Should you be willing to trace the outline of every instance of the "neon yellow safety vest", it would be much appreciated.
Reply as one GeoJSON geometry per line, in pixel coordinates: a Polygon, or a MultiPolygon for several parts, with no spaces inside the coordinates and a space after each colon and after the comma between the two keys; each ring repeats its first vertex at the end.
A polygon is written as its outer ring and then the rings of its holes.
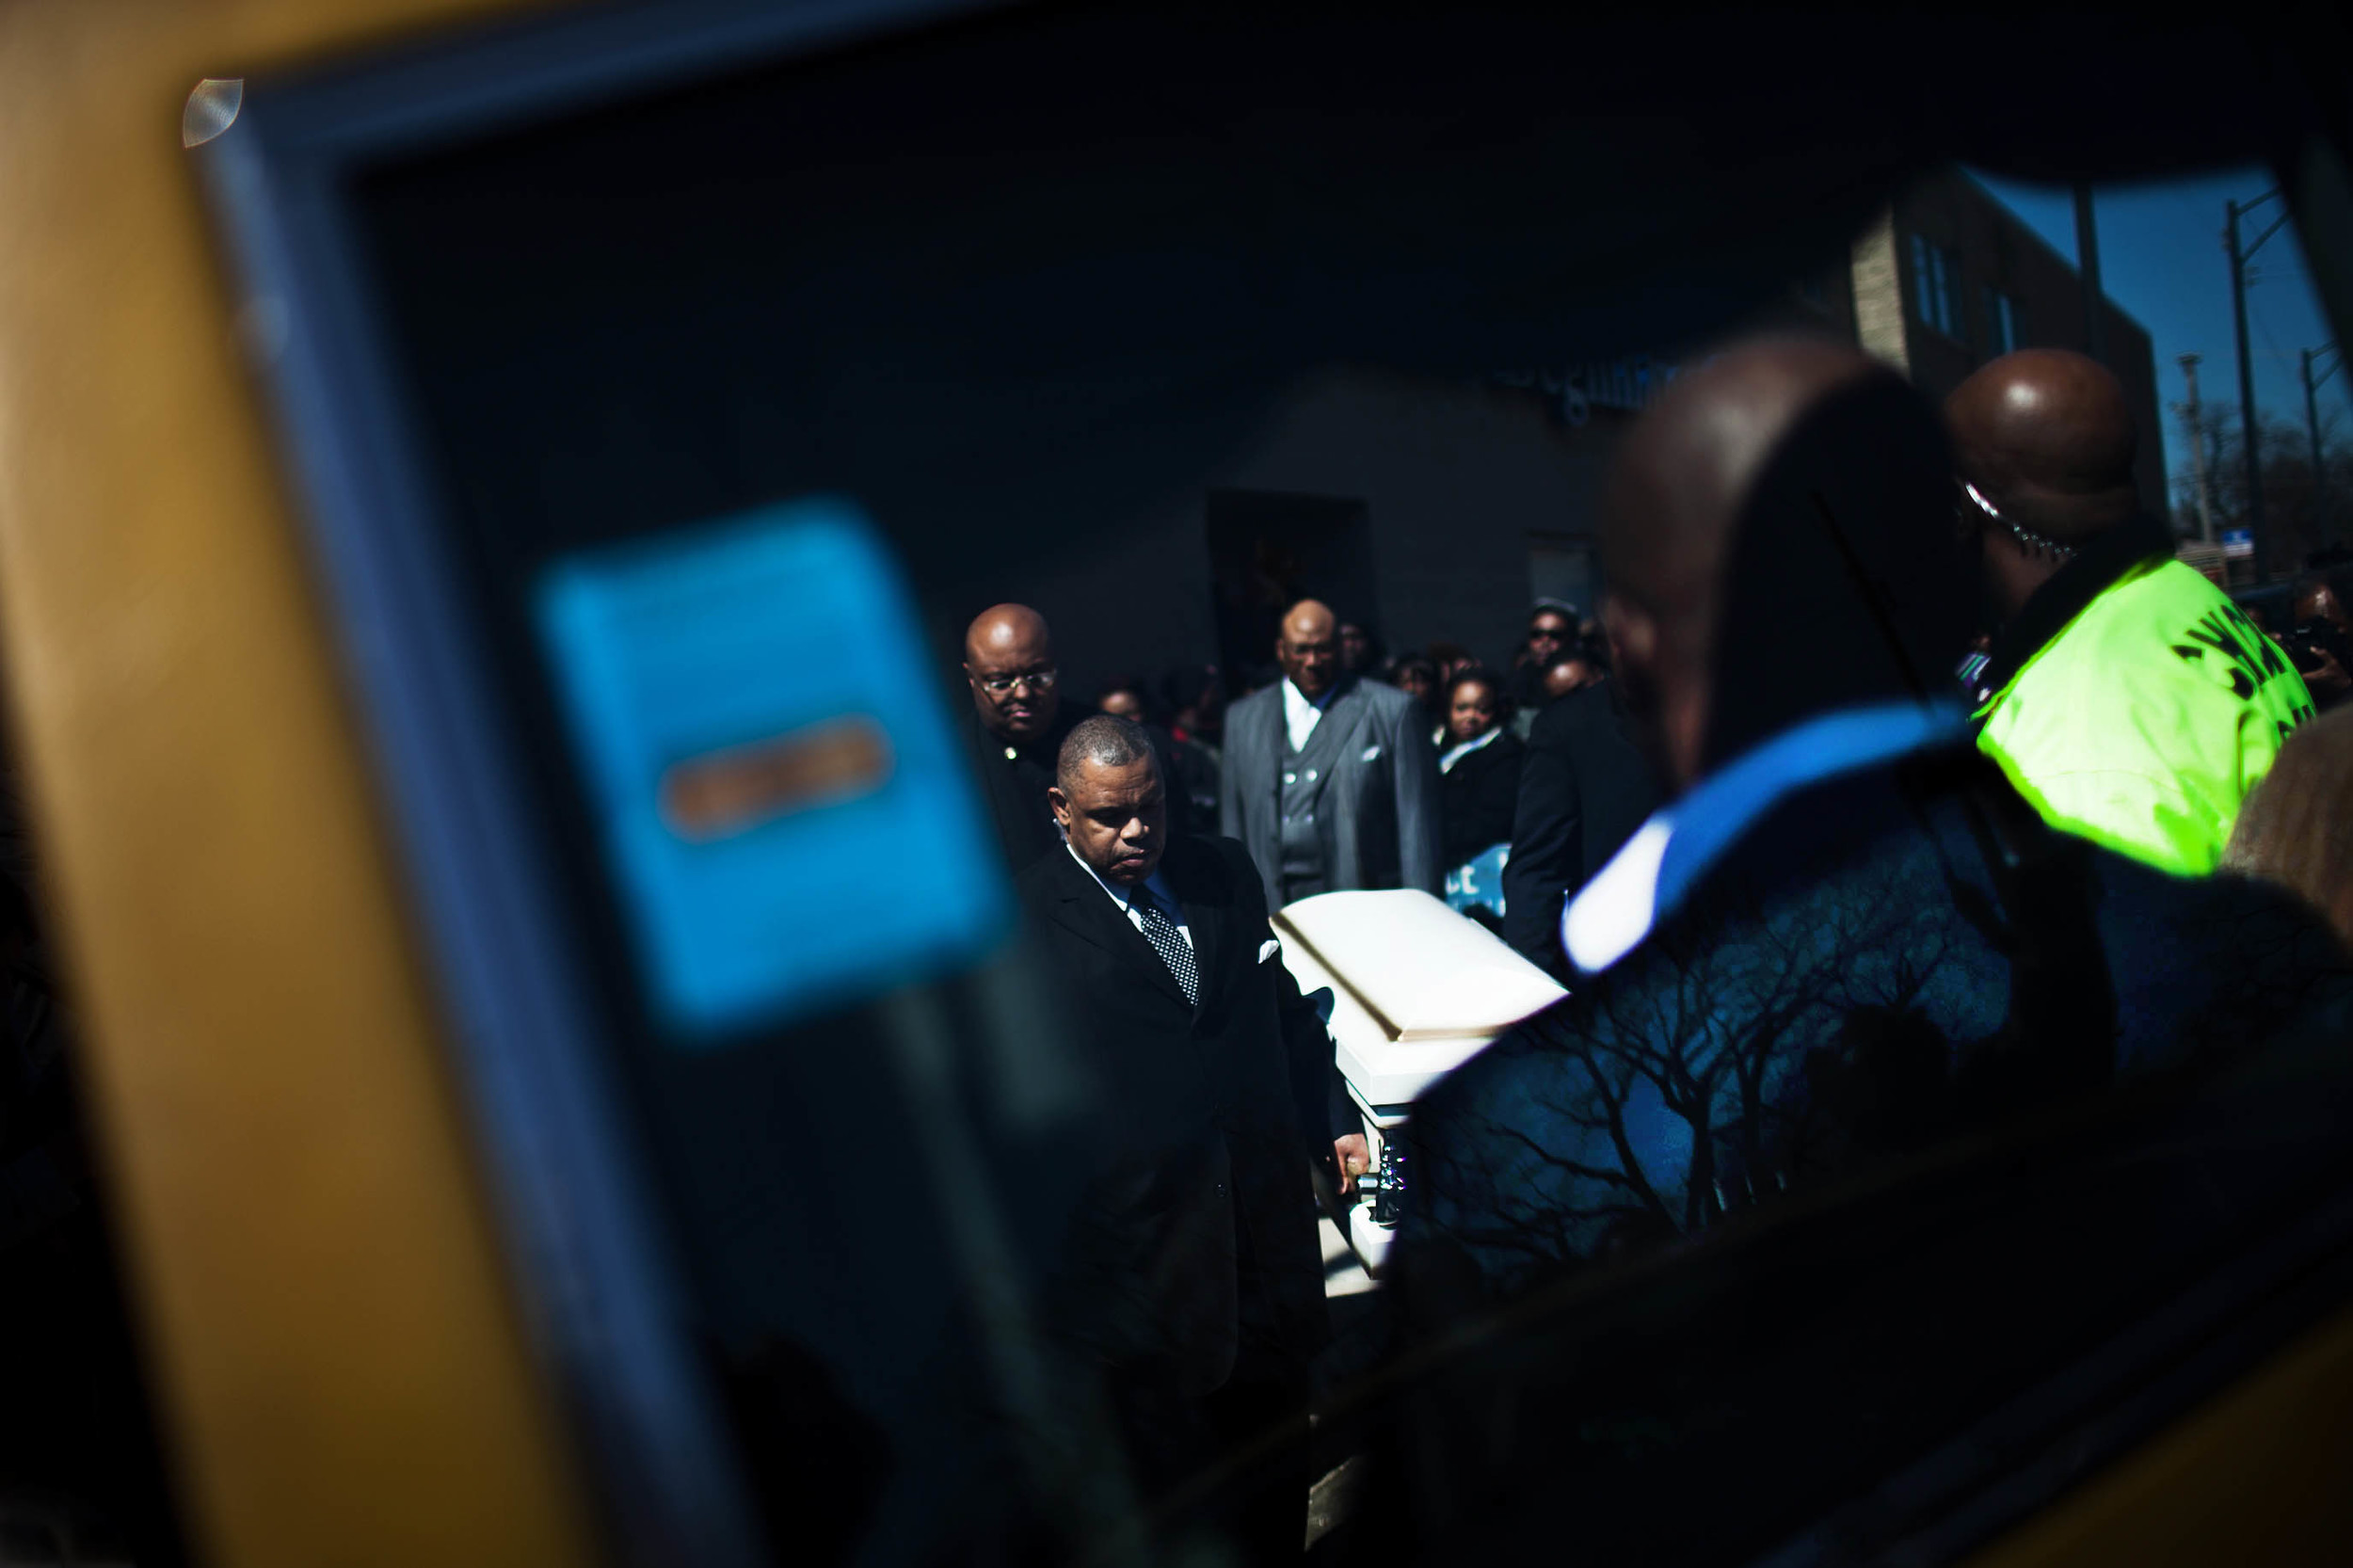
{"type": "Polygon", "coordinates": [[[2145,559],[2128,568],[2042,644],[1977,710],[1979,745],[2049,824],[2167,871],[2201,875],[2217,865],[2246,793],[2266,774],[2286,734],[2314,712],[2309,690],[2279,648],[2210,581],[2179,561],[2145,559]]]}

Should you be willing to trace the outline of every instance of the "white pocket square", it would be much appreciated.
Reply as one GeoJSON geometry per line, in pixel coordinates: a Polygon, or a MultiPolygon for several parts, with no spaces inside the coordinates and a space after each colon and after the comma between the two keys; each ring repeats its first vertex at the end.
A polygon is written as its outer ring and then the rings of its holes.
{"type": "Polygon", "coordinates": [[[1369,763],[1377,760],[1381,754],[1382,747],[1377,744],[1367,748],[1362,755],[1361,761],[1369,763]]]}
{"type": "Polygon", "coordinates": [[[1257,962],[1264,963],[1274,957],[1280,951],[1279,940],[1270,938],[1260,946],[1257,962]]]}

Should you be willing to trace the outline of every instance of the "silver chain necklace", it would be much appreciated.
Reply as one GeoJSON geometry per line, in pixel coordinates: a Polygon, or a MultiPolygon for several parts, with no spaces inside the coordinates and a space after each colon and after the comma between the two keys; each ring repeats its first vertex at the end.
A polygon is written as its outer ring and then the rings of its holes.
{"type": "Polygon", "coordinates": [[[1964,498],[1985,516],[1999,525],[2027,550],[2063,561],[2072,559],[2077,552],[2076,549],[2060,543],[2027,527],[2006,516],[1989,502],[1975,486],[1964,480],[1957,481],[1964,498]]]}

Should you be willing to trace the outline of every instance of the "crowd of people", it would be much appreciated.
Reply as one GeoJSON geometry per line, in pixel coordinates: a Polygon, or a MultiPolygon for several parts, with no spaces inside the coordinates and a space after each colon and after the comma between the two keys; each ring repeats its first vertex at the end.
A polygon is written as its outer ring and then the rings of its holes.
{"type": "MultiPolygon", "coordinates": [[[[1064,696],[1046,620],[1030,607],[1005,603],[984,612],[968,628],[965,667],[975,703],[969,734],[1009,860],[1017,870],[1056,840],[1037,810],[1060,740],[1092,712],[1141,725],[1164,772],[1173,833],[1239,836],[1260,857],[1273,907],[1324,890],[1401,886],[1438,892],[1491,929],[1503,930],[1506,898],[1492,873],[1471,891],[1457,890],[1465,872],[1485,856],[1500,873],[1514,856],[1542,869],[1556,918],[1561,897],[1612,851],[1657,799],[1645,764],[1632,747],[1623,706],[1602,696],[1612,662],[1602,623],[1563,600],[1537,600],[1522,640],[1500,664],[1486,664],[1459,644],[1392,655],[1330,606],[1305,600],[1286,610],[1272,662],[1231,679],[1214,664],[1179,665],[1154,680],[1127,672],[1101,682],[1087,704],[1064,696]],[[1603,776],[1586,779],[1553,765],[1573,751],[1591,758],[1595,747],[1536,733],[1540,718],[1579,692],[1595,694],[1568,706],[1618,739],[1603,776]],[[1617,802],[1564,857],[1560,840],[1562,821],[1583,825],[1577,800],[1586,785],[1617,802]],[[1540,758],[1529,843],[1515,838],[1525,763],[1540,758]],[[1335,702],[1340,722],[1311,737],[1335,702]],[[1345,746],[1364,728],[1373,744],[1345,746]]],[[[1558,967],[1550,938],[1533,935],[1516,944],[1541,965],[1558,967]]]]}
{"type": "MultiPolygon", "coordinates": [[[[2274,641],[2174,551],[2131,480],[2136,431],[2115,376],[2084,356],[2028,349],[1988,363],[1937,410],[1898,376],[1848,347],[1779,338],[1737,345],[1682,380],[1629,433],[1605,498],[1599,543],[1611,589],[1598,617],[1544,600],[1501,669],[1452,645],[1385,658],[1359,624],[1312,599],[1285,611],[1266,672],[1194,667],[1107,682],[1089,712],[1063,698],[1049,630],[1032,609],[999,604],[973,620],[965,648],[973,749],[1008,856],[1094,1045],[1141,1117],[1122,1140],[1133,1160],[1102,1187],[1100,1293],[1138,1307],[1099,1348],[1159,1478],[1305,1408],[1307,1370],[1324,1332],[1303,1154],[1332,1183],[1363,1170],[1369,1150],[1335,1080],[1323,1023],[1281,965],[1270,913],[1325,891],[1401,887],[1446,894],[1570,988],[1425,1096],[1398,1140],[1416,1171],[1393,1261],[1392,1330],[1402,1347],[1559,1272],[1692,1230],[1825,1174],[2120,1079],[2257,1046],[2315,1008],[2345,1009],[2353,926],[2353,712],[2315,717],[2345,668],[2340,580],[2298,582],[2294,647],[2274,641]],[[1487,854],[1504,861],[1500,901],[1464,898],[1462,872],[1487,854]]],[[[1296,1556],[1307,1478],[1280,1466],[1227,1520],[1260,1557],[1296,1556]]]]}

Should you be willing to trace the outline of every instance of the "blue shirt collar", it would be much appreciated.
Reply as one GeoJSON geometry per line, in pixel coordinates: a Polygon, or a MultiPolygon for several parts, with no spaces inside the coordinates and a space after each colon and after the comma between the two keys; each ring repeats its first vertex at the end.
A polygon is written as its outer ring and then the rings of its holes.
{"type": "Polygon", "coordinates": [[[1927,703],[1901,701],[1842,709],[1801,723],[1746,752],[1648,819],[1615,856],[1563,910],[1561,932],[1564,950],[1582,973],[1599,973],[1628,952],[1672,912],[1710,866],[1784,798],[1810,785],[1934,746],[1967,740],[1967,713],[1958,703],[1939,700],[1927,703]]]}
{"type": "Polygon", "coordinates": [[[1285,692],[1285,707],[1288,713],[1295,703],[1321,712],[1326,709],[1339,690],[1342,682],[1336,679],[1321,696],[1312,698],[1306,696],[1287,674],[1280,680],[1285,692]]]}

